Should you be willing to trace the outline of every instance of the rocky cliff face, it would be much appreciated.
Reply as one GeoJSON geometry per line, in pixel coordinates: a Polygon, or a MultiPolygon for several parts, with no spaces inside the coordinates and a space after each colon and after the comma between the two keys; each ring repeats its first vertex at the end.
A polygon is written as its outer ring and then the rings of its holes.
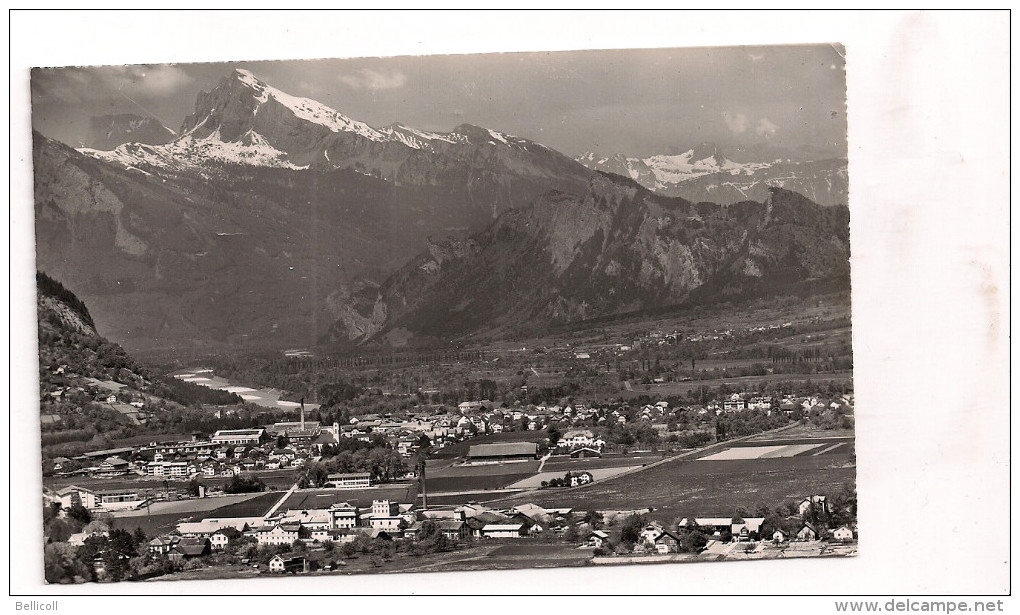
{"type": "MultiPolygon", "coordinates": [[[[842,207],[824,208],[794,193],[775,187],[764,202],[747,202],[725,206],[661,197],[624,178],[601,174],[592,180],[584,196],[548,192],[529,207],[504,213],[491,226],[468,240],[431,246],[383,283],[374,306],[384,304],[385,321],[373,323],[374,339],[382,339],[389,330],[399,329],[425,339],[535,332],[553,324],[747,294],[767,294],[812,281],[848,282],[849,264],[848,211],[842,207]]],[[[332,333],[337,337],[356,337],[339,322],[332,333]]]]}
{"type": "Polygon", "coordinates": [[[116,114],[112,115],[96,116],[90,119],[90,130],[88,140],[83,146],[98,150],[111,150],[125,143],[139,143],[153,145],[161,145],[169,142],[176,137],[175,133],[157,120],[150,117],[143,117],[133,114],[116,114]]]}

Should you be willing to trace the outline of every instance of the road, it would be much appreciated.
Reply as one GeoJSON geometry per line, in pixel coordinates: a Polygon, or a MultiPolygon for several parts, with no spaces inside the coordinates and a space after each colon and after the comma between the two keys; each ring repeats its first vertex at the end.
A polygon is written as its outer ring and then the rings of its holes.
{"type": "Polygon", "coordinates": [[[291,487],[263,517],[267,519],[271,517],[278,509],[299,487],[299,483],[295,482],[291,487]]]}

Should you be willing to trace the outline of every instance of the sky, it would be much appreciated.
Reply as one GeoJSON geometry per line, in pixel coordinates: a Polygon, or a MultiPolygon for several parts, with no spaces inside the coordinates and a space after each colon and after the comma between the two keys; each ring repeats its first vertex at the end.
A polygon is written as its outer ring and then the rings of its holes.
{"type": "Polygon", "coordinates": [[[680,153],[702,142],[714,142],[724,149],[771,147],[810,152],[810,157],[846,156],[846,84],[842,48],[829,45],[794,45],[786,46],[730,47],[419,56],[333,60],[304,60],[50,68],[32,71],[32,126],[47,136],[77,147],[87,138],[90,117],[120,112],[153,116],[175,132],[192,109],[198,92],[210,90],[234,68],[247,68],[262,80],[290,94],[316,99],[352,118],[379,127],[398,122],[416,128],[445,132],[463,123],[476,124],[534,140],[574,157],[585,152],[639,156],[680,153]]]}

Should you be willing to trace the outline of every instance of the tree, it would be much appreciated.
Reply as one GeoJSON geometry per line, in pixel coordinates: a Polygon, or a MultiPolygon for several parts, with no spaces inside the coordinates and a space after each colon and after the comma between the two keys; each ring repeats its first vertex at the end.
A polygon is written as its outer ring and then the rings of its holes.
{"type": "Polygon", "coordinates": [[[584,522],[591,526],[593,530],[601,529],[605,526],[604,517],[600,512],[593,510],[589,510],[585,515],[584,522]]]}
{"type": "Polygon", "coordinates": [[[282,434],[277,437],[276,442],[276,447],[279,449],[283,449],[288,447],[290,443],[289,437],[284,434],[282,434]]]}
{"type": "Polygon", "coordinates": [[[416,541],[420,542],[432,540],[438,535],[440,535],[440,531],[438,525],[431,519],[427,519],[422,522],[421,528],[415,537],[416,541]]]}
{"type": "Polygon", "coordinates": [[[644,515],[631,514],[625,520],[621,529],[621,542],[632,544],[637,544],[640,540],[640,534],[647,521],[644,515]]]}
{"type": "Polygon", "coordinates": [[[548,439],[550,448],[555,448],[562,436],[560,431],[555,425],[550,425],[547,430],[548,439]]]}
{"type": "Polygon", "coordinates": [[[92,521],[92,515],[89,510],[80,504],[76,504],[67,509],[67,517],[83,525],[87,524],[92,521]]]}
{"type": "Polygon", "coordinates": [[[681,532],[680,537],[679,548],[681,552],[690,553],[697,553],[704,549],[707,544],[708,540],[704,534],[699,530],[695,524],[694,529],[685,528],[685,530],[681,532]]]}
{"type": "Polygon", "coordinates": [[[190,496],[196,497],[200,495],[200,488],[204,486],[204,484],[200,482],[197,476],[193,476],[189,481],[187,486],[187,490],[190,496]]]}

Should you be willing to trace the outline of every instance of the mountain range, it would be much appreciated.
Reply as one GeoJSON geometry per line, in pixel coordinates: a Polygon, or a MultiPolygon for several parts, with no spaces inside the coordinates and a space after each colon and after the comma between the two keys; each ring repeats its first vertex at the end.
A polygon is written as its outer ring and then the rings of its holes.
{"type": "Polygon", "coordinates": [[[442,134],[398,125],[374,128],[309,99],[289,95],[238,69],[208,92],[202,92],[174,138],[166,143],[137,141],[76,150],[36,133],[34,142],[37,266],[62,280],[89,304],[97,325],[131,350],[208,351],[291,347],[321,343],[426,343],[486,332],[493,334],[680,302],[720,293],[762,292],[775,281],[800,276],[842,278],[848,249],[845,207],[824,208],[788,191],[768,191],[768,181],[761,182],[762,198],[726,206],[654,194],[640,184],[673,173],[681,186],[721,173],[777,168],[729,162],[719,151],[699,158],[704,149],[646,164],[652,176],[603,174],[537,142],[466,123],[442,134]],[[795,210],[801,221],[774,216],[779,211],[795,210]]]}
{"type": "Polygon", "coordinates": [[[818,160],[794,160],[787,158],[774,158],[767,160],[762,157],[766,152],[758,152],[759,159],[742,162],[731,161],[716,144],[703,143],[679,155],[656,155],[644,158],[630,157],[620,154],[604,156],[589,152],[575,158],[578,162],[591,169],[629,177],[646,188],[664,196],[679,196],[695,202],[707,201],[723,204],[731,204],[746,200],[762,200],[768,197],[770,187],[781,187],[804,194],[820,205],[848,205],[848,179],[846,158],[825,158],[818,160]]]}

